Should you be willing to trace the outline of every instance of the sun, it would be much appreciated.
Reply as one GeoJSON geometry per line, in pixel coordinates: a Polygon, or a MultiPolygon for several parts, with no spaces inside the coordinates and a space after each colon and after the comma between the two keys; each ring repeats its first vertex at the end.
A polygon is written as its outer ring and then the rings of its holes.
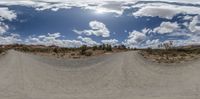
{"type": "Polygon", "coordinates": [[[99,14],[103,14],[107,12],[107,9],[103,8],[97,8],[95,13],[99,14]]]}

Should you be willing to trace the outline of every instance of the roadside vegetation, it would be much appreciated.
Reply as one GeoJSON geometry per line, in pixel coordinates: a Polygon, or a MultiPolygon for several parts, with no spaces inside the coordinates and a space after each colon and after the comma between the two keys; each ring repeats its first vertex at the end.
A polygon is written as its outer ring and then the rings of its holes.
{"type": "Polygon", "coordinates": [[[156,49],[149,48],[145,49],[141,49],[140,54],[146,58],[152,61],[159,63],[179,63],[192,60],[199,58],[200,58],[200,46],[189,46],[175,47],[173,46],[173,42],[168,42],[170,43],[166,43],[158,45],[158,48],[156,49]]]}
{"type": "Polygon", "coordinates": [[[200,58],[200,46],[194,45],[187,46],[183,46],[175,47],[173,44],[173,42],[166,42],[168,43],[159,44],[157,48],[147,48],[141,49],[135,48],[133,49],[127,48],[123,45],[113,46],[106,44],[90,47],[91,46],[84,45],[78,48],[67,48],[59,47],[54,45],[50,46],[38,45],[25,45],[17,44],[1,46],[0,50],[0,54],[5,52],[10,49],[15,49],[15,50],[27,53],[32,53],[38,55],[47,56],[51,56],[59,58],[70,58],[77,59],[86,57],[97,56],[107,54],[115,53],[119,52],[132,51],[134,50],[139,52],[143,57],[154,62],[161,63],[178,63],[196,59],[199,58],[200,58]]]}
{"type": "Polygon", "coordinates": [[[5,50],[1,48],[0,50],[0,54],[2,54],[4,51],[5,50]]]}
{"type": "Polygon", "coordinates": [[[74,59],[78,58],[94,56],[98,56],[98,55],[114,53],[118,52],[127,51],[126,47],[124,45],[114,46],[113,47],[110,45],[106,44],[102,44],[102,45],[90,47],[86,45],[84,45],[78,48],[64,48],[52,45],[52,46],[35,45],[17,45],[13,48],[16,50],[27,53],[32,53],[47,56],[55,56],[59,58],[74,58],[74,59]]]}
{"type": "Polygon", "coordinates": [[[8,49],[9,48],[5,48],[0,46],[0,55],[5,54],[8,49]]]}

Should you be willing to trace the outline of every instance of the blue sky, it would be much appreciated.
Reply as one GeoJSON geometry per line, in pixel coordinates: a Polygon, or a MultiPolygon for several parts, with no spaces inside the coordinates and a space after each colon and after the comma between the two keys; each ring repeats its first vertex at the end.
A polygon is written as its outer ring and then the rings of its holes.
{"type": "Polygon", "coordinates": [[[0,44],[11,44],[15,43],[30,44],[55,45],[66,47],[78,47],[82,45],[86,45],[91,46],[98,45],[104,43],[114,45],[124,44],[128,47],[155,47],[159,44],[171,41],[173,41],[176,46],[181,45],[200,44],[200,21],[199,17],[200,11],[200,2],[197,0],[193,0],[189,3],[188,0],[153,0],[122,0],[96,0],[98,1],[87,0],[83,2],[79,0],[68,0],[70,1],[62,0],[20,0],[16,2],[12,0],[2,0],[0,3],[0,44]]]}

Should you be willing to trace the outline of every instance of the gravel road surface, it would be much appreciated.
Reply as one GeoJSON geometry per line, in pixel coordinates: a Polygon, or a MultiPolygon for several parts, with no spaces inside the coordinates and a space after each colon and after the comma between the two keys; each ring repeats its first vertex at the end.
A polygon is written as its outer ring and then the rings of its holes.
{"type": "Polygon", "coordinates": [[[23,53],[12,50],[10,50],[6,55],[0,56],[0,99],[200,99],[200,60],[185,63],[177,64],[160,64],[152,63],[144,59],[134,51],[130,52],[126,52],[103,56],[84,59],[68,60],[44,57],[28,54],[23,53]]]}

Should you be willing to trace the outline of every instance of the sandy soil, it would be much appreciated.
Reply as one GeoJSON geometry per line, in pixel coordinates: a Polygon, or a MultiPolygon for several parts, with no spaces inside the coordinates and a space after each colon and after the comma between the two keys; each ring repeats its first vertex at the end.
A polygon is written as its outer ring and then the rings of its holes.
{"type": "Polygon", "coordinates": [[[18,52],[11,50],[5,55],[0,57],[0,98],[3,99],[200,99],[200,60],[193,61],[182,64],[158,64],[147,61],[141,56],[135,52],[126,52],[103,56],[84,59],[72,60],[66,60],[43,57],[24,53],[18,52]]]}

